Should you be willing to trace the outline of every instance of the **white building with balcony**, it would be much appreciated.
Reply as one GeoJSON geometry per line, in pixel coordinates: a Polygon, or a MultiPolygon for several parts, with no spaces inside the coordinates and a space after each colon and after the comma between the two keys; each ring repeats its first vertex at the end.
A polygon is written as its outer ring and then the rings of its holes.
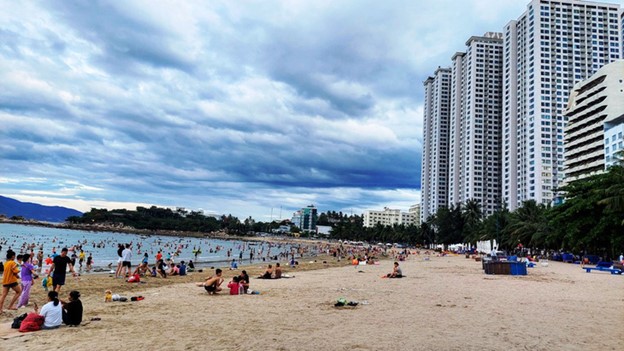
{"type": "Polygon", "coordinates": [[[624,148],[624,60],[619,60],[602,67],[588,79],[576,84],[570,95],[568,107],[565,112],[568,122],[565,131],[565,184],[602,172],[617,159],[613,155],[624,148]]]}

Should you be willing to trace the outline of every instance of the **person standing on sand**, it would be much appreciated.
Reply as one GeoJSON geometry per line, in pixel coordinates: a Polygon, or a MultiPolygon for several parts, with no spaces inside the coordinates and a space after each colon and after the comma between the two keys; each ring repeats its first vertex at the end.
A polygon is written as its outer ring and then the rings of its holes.
{"type": "Polygon", "coordinates": [[[118,264],[115,273],[115,278],[116,278],[120,277],[122,266],[122,253],[124,249],[124,248],[123,244],[118,244],[117,252],[118,256],[118,260],[117,262],[118,264]]]}
{"type": "Polygon", "coordinates": [[[6,261],[4,265],[4,270],[2,280],[2,288],[3,286],[2,295],[0,298],[0,314],[3,313],[5,299],[11,289],[15,291],[15,295],[10,302],[8,309],[11,310],[15,310],[18,308],[14,306],[20,296],[22,290],[18,282],[18,277],[19,269],[15,261],[15,252],[9,249],[6,255],[6,261]]]}
{"type": "MultiPolygon", "coordinates": [[[[36,275],[34,267],[31,263],[24,259],[21,270],[21,274],[22,292],[17,307],[25,306],[28,304],[30,296],[30,290],[33,283],[33,279],[36,275]]],[[[23,257],[30,257],[26,253],[23,257]]],[[[19,262],[19,255],[18,260],[19,262]]]]}
{"type": "Polygon", "coordinates": [[[67,256],[68,250],[67,248],[63,248],[60,255],[58,255],[55,257],[48,273],[48,280],[53,272],[53,290],[60,294],[61,287],[66,284],[65,283],[67,266],[69,266],[70,271],[75,278],[76,273],[69,257],[67,256]]]}
{"type": "Polygon", "coordinates": [[[36,257],[38,262],[38,270],[37,268],[38,273],[41,273],[43,264],[44,264],[44,260],[43,256],[44,256],[43,250],[39,250],[36,257]]]}
{"type": "Polygon", "coordinates": [[[85,254],[83,250],[81,248],[80,253],[78,257],[79,259],[79,271],[83,271],[82,270],[83,263],[85,259],[85,254]]]}
{"type": "Polygon", "coordinates": [[[87,258],[86,265],[86,270],[88,273],[92,269],[93,259],[91,252],[87,258]]]}
{"type": "Polygon", "coordinates": [[[132,273],[131,268],[131,263],[132,251],[130,248],[130,244],[125,244],[125,248],[122,252],[122,267],[120,272],[120,276],[122,277],[126,277],[126,275],[130,275],[132,273]]]}

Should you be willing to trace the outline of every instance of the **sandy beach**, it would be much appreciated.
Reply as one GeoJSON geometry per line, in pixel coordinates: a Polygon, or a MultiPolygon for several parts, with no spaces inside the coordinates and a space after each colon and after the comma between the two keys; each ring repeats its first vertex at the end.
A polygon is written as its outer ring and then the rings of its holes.
{"type": "MultiPolygon", "coordinates": [[[[285,269],[294,279],[269,280],[251,279],[252,289],[261,291],[260,295],[229,296],[227,292],[211,297],[192,283],[208,276],[210,272],[194,273],[191,277],[163,279],[149,278],[146,284],[130,284],[101,275],[84,276],[80,281],[71,280],[64,290],[63,297],[72,289],[81,289],[87,324],[80,327],[30,333],[0,341],[0,349],[7,350],[26,347],[30,350],[119,350],[128,348],[146,350],[432,350],[620,350],[624,344],[624,277],[601,272],[587,273],[577,265],[550,262],[548,267],[530,268],[528,276],[496,276],[482,274],[481,263],[461,256],[433,257],[427,261],[421,256],[412,256],[402,264],[405,279],[382,279],[381,275],[392,270],[392,261],[386,260],[371,266],[346,266],[345,262],[332,262],[330,268],[316,269],[324,266],[321,261],[293,270],[285,269]],[[126,296],[143,295],[144,301],[104,303],[104,291],[107,287],[126,296]],[[339,297],[360,302],[357,307],[337,308],[333,306],[339,297]],[[100,321],[89,321],[97,316],[100,321]]],[[[38,285],[33,296],[38,303],[43,303],[43,290],[38,285]]],[[[5,323],[17,313],[11,310],[0,318],[5,323]]],[[[247,269],[255,275],[263,267],[259,263],[247,269]]],[[[225,271],[226,282],[235,273],[225,271]]]]}

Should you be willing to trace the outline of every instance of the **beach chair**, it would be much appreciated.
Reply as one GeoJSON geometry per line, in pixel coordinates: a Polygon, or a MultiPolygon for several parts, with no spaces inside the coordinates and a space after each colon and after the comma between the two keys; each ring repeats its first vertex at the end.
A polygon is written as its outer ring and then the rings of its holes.
{"type": "Polygon", "coordinates": [[[589,273],[594,270],[596,271],[609,272],[612,274],[622,275],[622,270],[614,268],[607,267],[601,266],[597,266],[595,267],[584,267],[582,268],[586,270],[586,273],[589,273]]]}

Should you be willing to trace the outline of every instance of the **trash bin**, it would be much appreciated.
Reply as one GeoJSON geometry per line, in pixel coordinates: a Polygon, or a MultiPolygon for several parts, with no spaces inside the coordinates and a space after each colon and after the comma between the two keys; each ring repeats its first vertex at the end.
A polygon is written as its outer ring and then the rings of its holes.
{"type": "Polygon", "coordinates": [[[491,264],[493,265],[492,272],[492,274],[501,275],[510,275],[511,273],[511,266],[509,262],[495,262],[491,264]]]}
{"type": "Polygon", "coordinates": [[[485,274],[493,274],[492,269],[492,263],[490,262],[485,262],[484,260],[483,265],[483,266],[485,274]]]}
{"type": "Polygon", "coordinates": [[[527,275],[527,271],[526,264],[522,262],[509,262],[510,268],[510,274],[513,275],[527,275]]]}

